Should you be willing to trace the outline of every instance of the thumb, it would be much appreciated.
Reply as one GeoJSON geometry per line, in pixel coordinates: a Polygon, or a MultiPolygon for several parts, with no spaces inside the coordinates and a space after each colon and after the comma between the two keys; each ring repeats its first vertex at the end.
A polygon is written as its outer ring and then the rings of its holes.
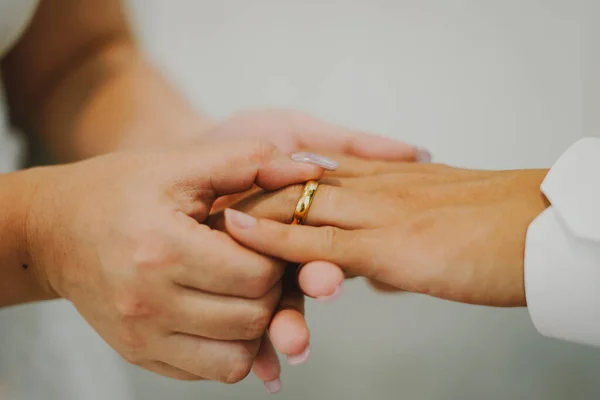
{"type": "Polygon", "coordinates": [[[303,153],[303,157],[290,157],[279,152],[274,144],[263,140],[239,140],[228,142],[221,142],[203,146],[190,151],[187,155],[190,159],[190,164],[185,163],[187,169],[186,173],[187,183],[192,185],[196,191],[210,191],[211,195],[217,197],[242,192],[250,189],[255,185],[267,191],[275,190],[290,185],[321,177],[324,169],[334,170],[338,166],[335,161],[327,157],[311,153],[303,153]]]}

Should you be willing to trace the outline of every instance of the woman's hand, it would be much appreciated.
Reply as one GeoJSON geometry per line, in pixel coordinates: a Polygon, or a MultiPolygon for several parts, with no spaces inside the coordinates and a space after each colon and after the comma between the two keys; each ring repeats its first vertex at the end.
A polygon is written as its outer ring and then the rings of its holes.
{"type": "MultiPolygon", "coordinates": [[[[294,162],[287,156],[280,155],[270,143],[253,140],[208,145],[180,151],[145,153],[117,153],[74,164],[40,169],[38,184],[30,204],[27,220],[28,269],[47,290],[71,301],[82,315],[111,346],[129,361],[163,375],[181,379],[211,379],[230,383],[241,380],[249,372],[257,354],[260,340],[279,302],[284,265],[278,261],[256,253],[240,245],[227,235],[202,224],[217,197],[246,190],[254,184],[269,190],[321,176],[322,170],[316,166],[294,162]]],[[[274,357],[274,353],[265,352],[264,357],[274,357]]]]}
{"type": "MultiPolygon", "coordinates": [[[[316,194],[306,222],[309,226],[288,226],[302,186],[283,189],[277,193],[256,195],[245,200],[238,208],[256,217],[230,210],[226,212],[226,230],[239,242],[262,253],[297,263],[324,260],[341,266],[346,274],[364,276],[399,289],[467,303],[496,306],[522,306],[526,304],[523,279],[523,260],[527,225],[549,205],[539,188],[547,170],[493,171],[478,171],[458,169],[440,165],[405,164],[402,171],[364,177],[332,179],[321,184],[316,194]]],[[[319,270],[302,271],[300,282],[318,281],[319,270]]]]}

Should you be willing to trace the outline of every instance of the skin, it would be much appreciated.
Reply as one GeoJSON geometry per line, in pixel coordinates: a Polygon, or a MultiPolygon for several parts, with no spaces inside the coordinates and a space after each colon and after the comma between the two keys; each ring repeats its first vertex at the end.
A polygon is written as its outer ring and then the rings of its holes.
{"type": "MultiPolygon", "coordinates": [[[[365,165],[375,166],[378,162],[427,160],[430,156],[426,151],[386,138],[357,131],[327,123],[298,112],[289,110],[258,110],[240,113],[217,125],[215,132],[209,132],[204,136],[211,140],[222,140],[226,138],[257,137],[264,138],[275,144],[278,148],[287,153],[310,150],[325,154],[333,160],[355,159],[363,161],[365,165]]],[[[270,326],[269,335],[263,342],[264,351],[260,351],[253,372],[266,383],[268,387],[281,385],[277,381],[281,371],[279,361],[272,347],[288,357],[288,362],[293,365],[305,362],[309,355],[310,332],[304,316],[304,294],[298,289],[295,272],[292,268],[286,276],[282,300],[270,326]]],[[[334,300],[344,277],[337,266],[321,261],[313,261],[304,266],[309,270],[320,271],[314,280],[320,282],[322,286],[313,288],[311,292],[314,297],[322,301],[334,300]]],[[[260,190],[256,187],[249,191],[219,198],[214,204],[213,211],[216,215],[229,205],[234,204],[260,190]]],[[[326,172],[331,177],[341,177],[353,175],[358,172],[343,166],[338,170],[326,172]]]]}
{"type": "MultiPolygon", "coordinates": [[[[223,223],[228,233],[241,243],[260,252],[300,264],[319,259],[341,266],[347,276],[364,276],[389,287],[465,303],[503,307],[526,306],[523,276],[523,261],[526,232],[529,225],[549,204],[539,188],[548,170],[482,171],[452,168],[444,165],[392,164],[379,167],[376,174],[351,178],[325,179],[316,194],[306,222],[308,226],[288,226],[294,206],[301,191],[301,186],[286,188],[277,193],[257,194],[236,206],[239,211],[227,209],[223,223]]],[[[300,283],[309,295],[320,271],[312,269],[300,272],[300,283]]]]}
{"type": "Polygon", "coordinates": [[[192,147],[185,151],[121,152],[62,166],[39,168],[2,176],[18,183],[28,182],[28,201],[16,201],[8,205],[19,218],[6,222],[7,232],[14,233],[15,243],[0,246],[0,255],[19,254],[19,259],[2,258],[3,283],[14,290],[0,292],[0,306],[51,298],[67,298],[105,341],[130,362],[166,376],[182,379],[209,379],[229,383],[238,382],[248,374],[258,352],[260,341],[280,300],[282,277],[285,271],[280,262],[246,249],[228,236],[203,224],[217,197],[249,189],[253,185],[269,190],[321,176],[322,170],[316,166],[295,162],[280,153],[268,142],[253,140],[192,147]]]}
{"type": "MultiPolygon", "coordinates": [[[[192,108],[140,52],[135,42],[120,0],[42,0],[28,29],[8,55],[0,63],[12,123],[26,133],[32,142],[41,142],[56,163],[76,162],[114,152],[145,151],[155,153],[170,148],[176,149],[196,144],[255,137],[269,140],[285,153],[308,149],[375,159],[414,161],[424,154],[411,146],[325,123],[297,112],[280,110],[255,111],[238,114],[225,121],[216,121],[192,108]]],[[[66,216],[72,210],[87,210],[90,204],[79,204],[92,195],[105,186],[89,188],[88,180],[100,183],[115,180],[115,187],[128,183],[133,187],[139,186],[132,177],[143,177],[144,173],[133,169],[154,168],[143,156],[128,154],[129,159],[105,158],[87,163],[75,163],[68,167],[37,169],[0,176],[0,204],[3,209],[15,211],[0,217],[0,231],[5,240],[0,251],[3,305],[42,300],[62,296],[72,300],[96,328],[99,317],[90,316],[84,294],[88,292],[112,304],[114,293],[102,278],[102,274],[91,270],[84,276],[69,272],[71,267],[81,271],[78,262],[43,263],[47,268],[29,260],[29,237],[22,232],[42,231],[35,243],[40,252],[57,252],[47,243],[55,243],[49,233],[57,223],[71,241],[61,245],[75,253],[86,249],[78,247],[78,236],[68,230],[83,228],[72,225],[66,216]],[[36,219],[35,229],[27,224],[32,220],[28,199],[39,205],[39,198],[52,190],[52,195],[44,197],[52,207],[45,205],[45,213],[36,219]],[[68,290],[62,287],[63,278],[52,280],[51,276],[70,277],[64,287],[80,285],[78,290],[68,290]],[[123,177],[110,164],[128,165],[123,177]],[[66,178],[71,179],[72,190],[54,190],[51,185],[64,189],[66,178]],[[115,176],[102,175],[104,169],[112,171],[115,176]],[[49,215],[64,209],[63,222],[60,215],[49,215]],[[78,183],[89,189],[81,193],[78,183]],[[61,273],[45,273],[59,268],[61,273]]],[[[288,289],[278,305],[270,334],[278,350],[296,360],[307,353],[310,332],[303,317],[303,297],[301,292],[288,289]],[[290,331],[295,332],[297,340],[288,340],[290,331]]],[[[280,371],[279,361],[268,337],[264,334],[253,370],[260,379],[271,382],[278,378],[280,371]]],[[[210,374],[193,369],[192,374],[167,363],[155,364],[147,354],[143,358],[135,357],[131,360],[163,375],[184,379],[212,378],[210,374]]],[[[99,217],[95,241],[108,247],[110,230],[99,217]]],[[[212,206],[216,209],[252,192],[244,189],[242,193],[220,196],[212,206]]],[[[128,346],[107,333],[106,338],[130,360],[128,346]]],[[[156,327],[160,318],[147,312],[142,319],[156,327]]],[[[93,213],[79,219],[78,223],[85,227],[95,218],[93,213]]],[[[281,269],[285,263],[264,257],[264,261],[281,269]]],[[[217,153],[224,162],[237,154],[217,153]]],[[[140,206],[152,207],[150,200],[139,198],[140,206]]],[[[317,297],[327,297],[329,289],[326,285],[317,297]]],[[[221,375],[215,379],[229,381],[238,379],[221,375]]],[[[244,259],[241,255],[232,265],[240,265],[244,259]]],[[[211,148],[197,149],[201,156],[211,148]]],[[[327,263],[317,262],[306,267],[316,267],[327,263]]],[[[329,270],[339,277],[339,271],[334,267],[329,270]]],[[[205,179],[209,177],[205,171],[200,172],[205,179]]],[[[170,264],[165,260],[153,264],[170,264]]],[[[182,320],[189,316],[179,314],[182,320]]]]}

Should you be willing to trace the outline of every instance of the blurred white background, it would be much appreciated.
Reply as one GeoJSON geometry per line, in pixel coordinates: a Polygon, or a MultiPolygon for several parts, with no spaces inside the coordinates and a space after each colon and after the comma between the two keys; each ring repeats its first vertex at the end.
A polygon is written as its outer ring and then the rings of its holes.
{"type": "MultiPolygon", "coordinates": [[[[327,120],[408,141],[431,149],[436,161],[474,168],[505,168],[548,167],[565,148],[580,137],[600,133],[600,101],[598,34],[592,23],[600,10],[600,2],[587,0],[175,0],[129,0],[132,16],[144,47],[193,104],[219,118],[247,108],[280,107],[300,109],[327,120]]],[[[404,294],[391,296],[374,294],[358,281],[346,284],[344,295],[332,305],[309,302],[307,311],[313,334],[311,359],[304,366],[284,367],[282,399],[411,399],[426,400],[515,399],[600,399],[600,350],[544,339],[536,333],[525,310],[484,309],[404,294]]],[[[164,379],[122,363],[138,399],[264,399],[268,394],[253,376],[233,387],[212,383],[183,383],[164,379]]],[[[85,355],[92,351],[107,351],[94,334],[63,332],[64,339],[81,358],[81,368],[85,368],[85,355]]],[[[18,329],[47,329],[41,322],[17,326],[12,336],[0,336],[1,357],[17,361],[18,329]]],[[[41,362],[48,362],[42,342],[36,350],[41,362]]],[[[102,395],[102,376],[97,376],[98,398],[110,398],[102,395]]],[[[43,310],[46,326],[57,317],[43,310]]],[[[87,400],[91,397],[78,393],[72,399],[87,400]]]]}

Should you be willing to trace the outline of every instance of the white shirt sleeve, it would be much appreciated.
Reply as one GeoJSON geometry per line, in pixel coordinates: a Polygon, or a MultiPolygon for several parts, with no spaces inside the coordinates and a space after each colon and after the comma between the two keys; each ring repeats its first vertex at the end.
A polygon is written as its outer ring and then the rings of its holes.
{"type": "Polygon", "coordinates": [[[600,139],[586,138],[577,142],[563,154],[549,172],[540,188],[552,205],[535,219],[529,227],[526,240],[525,257],[525,286],[528,309],[534,324],[542,335],[600,347],[600,139]]]}

